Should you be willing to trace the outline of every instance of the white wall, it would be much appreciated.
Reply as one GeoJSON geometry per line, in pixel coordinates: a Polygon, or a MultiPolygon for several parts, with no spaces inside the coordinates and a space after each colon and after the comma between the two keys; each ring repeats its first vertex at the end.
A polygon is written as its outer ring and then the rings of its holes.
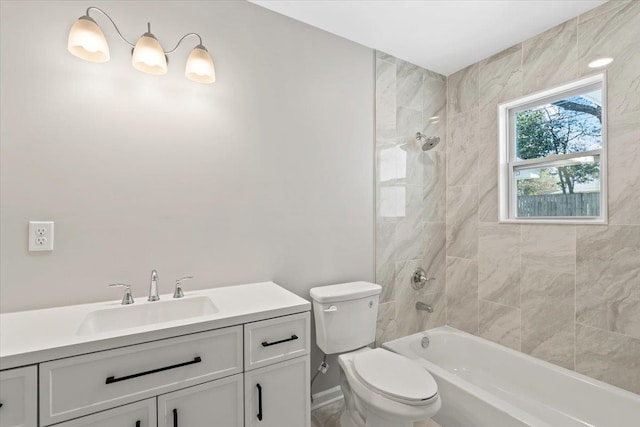
{"type": "Polygon", "coordinates": [[[373,279],[373,201],[374,55],[371,50],[246,2],[75,2],[1,2],[1,266],[0,309],[5,312],[121,298],[120,291],[105,286],[113,282],[131,282],[137,299],[147,295],[150,270],[159,270],[161,292],[172,292],[174,279],[187,273],[197,276],[185,289],[273,280],[307,299],[310,287],[344,281],[373,279]],[[102,7],[113,16],[127,38],[135,40],[145,30],[147,19],[166,50],[184,33],[198,31],[215,60],[218,82],[203,86],[183,78],[185,61],[195,39],[170,56],[168,75],[158,78],[132,69],[130,51],[103,17],[95,15],[111,46],[111,62],[96,65],[71,56],[65,46],[69,27],[91,5],[102,7]],[[55,251],[49,253],[27,252],[27,225],[29,220],[55,220],[55,251]]]}

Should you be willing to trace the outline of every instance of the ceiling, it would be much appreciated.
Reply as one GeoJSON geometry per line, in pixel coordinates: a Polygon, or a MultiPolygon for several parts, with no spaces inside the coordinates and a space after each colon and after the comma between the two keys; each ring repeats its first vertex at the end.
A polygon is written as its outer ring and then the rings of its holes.
{"type": "Polygon", "coordinates": [[[272,0],[248,0],[253,3],[361,44],[387,53],[441,74],[448,75],[465,67],[546,30],[606,2],[606,0],[394,0],[302,0],[294,1],[272,0]]]}

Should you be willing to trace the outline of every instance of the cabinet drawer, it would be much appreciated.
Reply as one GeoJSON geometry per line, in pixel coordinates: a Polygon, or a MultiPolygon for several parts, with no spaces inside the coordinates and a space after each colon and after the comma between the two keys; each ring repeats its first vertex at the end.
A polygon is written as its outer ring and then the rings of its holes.
{"type": "Polygon", "coordinates": [[[37,366],[28,366],[21,368],[8,370],[0,372],[0,415],[0,426],[3,427],[37,427],[37,366]]]}
{"type": "Polygon", "coordinates": [[[227,328],[100,352],[40,364],[40,424],[45,426],[150,397],[162,393],[242,372],[242,326],[227,328]]]}
{"type": "Polygon", "coordinates": [[[154,397],[146,400],[126,405],[102,412],[59,424],[55,427],[156,427],[156,401],[154,397]]]}
{"type": "Polygon", "coordinates": [[[233,376],[168,393],[158,397],[158,427],[173,427],[177,425],[191,427],[244,427],[243,404],[243,374],[233,376]]]}
{"type": "Polygon", "coordinates": [[[310,316],[309,312],[251,323],[244,325],[245,357],[245,370],[249,370],[308,354],[310,350],[310,316]]]}

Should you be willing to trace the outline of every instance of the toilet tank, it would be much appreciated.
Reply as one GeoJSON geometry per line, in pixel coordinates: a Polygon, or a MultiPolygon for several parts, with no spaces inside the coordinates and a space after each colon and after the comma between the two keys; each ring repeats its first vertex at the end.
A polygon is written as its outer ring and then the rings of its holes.
{"type": "Polygon", "coordinates": [[[381,291],[381,286],[367,282],[351,282],[347,283],[311,288],[310,293],[313,303],[313,308],[316,330],[316,342],[319,348],[326,354],[342,353],[350,351],[366,346],[375,340],[379,295],[381,291]]]}

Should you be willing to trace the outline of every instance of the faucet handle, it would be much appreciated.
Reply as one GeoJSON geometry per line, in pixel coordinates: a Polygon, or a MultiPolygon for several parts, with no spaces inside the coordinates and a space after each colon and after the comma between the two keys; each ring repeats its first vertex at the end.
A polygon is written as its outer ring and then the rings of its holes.
{"type": "Polygon", "coordinates": [[[123,295],[122,305],[126,305],[133,304],[134,302],[131,291],[131,285],[123,283],[117,283],[113,284],[109,284],[108,286],[113,287],[125,287],[124,296],[123,295]]]}
{"type": "Polygon", "coordinates": [[[413,289],[418,290],[422,289],[428,281],[432,281],[436,279],[433,277],[427,277],[425,269],[419,268],[414,272],[411,278],[411,282],[413,289]]]}
{"type": "Polygon", "coordinates": [[[182,282],[188,280],[195,278],[194,277],[194,276],[185,276],[176,280],[176,285],[174,293],[173,298],[180,298],[184,297],[184,295],[182,289],[182,282]]]}

